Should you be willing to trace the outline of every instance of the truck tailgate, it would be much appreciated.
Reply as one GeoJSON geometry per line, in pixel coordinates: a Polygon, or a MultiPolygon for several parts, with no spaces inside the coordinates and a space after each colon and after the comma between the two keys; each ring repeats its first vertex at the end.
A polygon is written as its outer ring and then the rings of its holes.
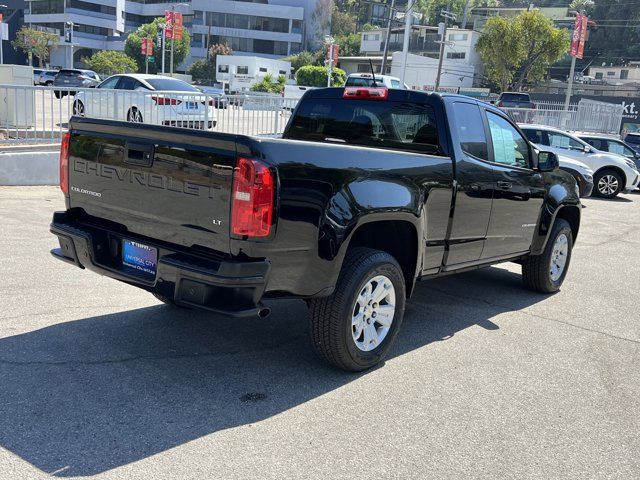
{"type": "Polygon", "coordinates": [[[69,208],[79,209],[88,215],[111,221],[124,226],[131,233],[188,247],[199,245],[225,254],[229,252],[229,222],[232,175],[236,157],[235,137],[230,135],[120,122],[73,118],[70,127],[69,182],[69,208]]]}

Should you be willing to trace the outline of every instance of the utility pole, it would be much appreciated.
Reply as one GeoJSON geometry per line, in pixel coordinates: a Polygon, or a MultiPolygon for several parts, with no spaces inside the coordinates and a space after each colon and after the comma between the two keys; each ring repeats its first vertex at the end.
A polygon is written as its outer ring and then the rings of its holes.
{"type": "Polygon", "coordinates": [[[401,84],[405,85],[406,69],[408,61],[408,57],[409,43],[411,30],[412,12],[412,8],[414,4],[417,0],[413,0],[412,3],[407,3],[407,9],[405,12],[405,23],[404,27],[403,50],[403,65],[401,79],[401,84]]]}
{"type": "Polygon", "coordinates": [[[443,61],[444,57],[444,49],[448,42],[446,41],[447,23],[448,18],[454,21],[457,19],[457,15],[447,10],[443,10],[440,15],[444,17],[444,22],[439,23],[439,31],[441,28],[441,34],[440,47],[438,67],[435,86],[435,91],[437,92],[440,86],[440,82],[442,70],[443,61]]]}
{"type": "Polygon", "coordinates": [[[159,49],[161,53],[162,57],[161,64],[161,70],[163,77],[165,74],[165,61],[166,47],[165,49],[166,41],[166,24],[162,24],[161,26],[162,30],[161,45],[159,49]]]}
{"type": "Polygon", "coordinates": [[[386,37],[385,41],[380,74],[384,75],[386,71],[386,67],[389,44],[391,34],[392,22],[395,10],[395,0],[392,0],[388,19],[386,37]]]}
{"type": "Polygon", "coordinates": [[[70,57],[69,68],[73,68],[73,31],[74,23],[70,21],[66,23],[67,29],[66,33],[66,37],[65,40],[67,40],[69,44],[70,48],[70,57]]]}

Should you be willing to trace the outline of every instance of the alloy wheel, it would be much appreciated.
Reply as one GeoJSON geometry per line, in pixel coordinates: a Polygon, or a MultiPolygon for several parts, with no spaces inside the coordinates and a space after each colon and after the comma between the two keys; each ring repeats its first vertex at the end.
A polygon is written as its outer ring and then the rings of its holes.
{"type": "Polygon", "coordinates": [[[353,308],[351,325],[352,337],[356,346],[359,350],[367,352],[373,350],[383,342],[389,331],[395,315],[396,296],[394,286],[390,279],[383,275],[379,275],[367,281],[357,297],[353,308]]]}

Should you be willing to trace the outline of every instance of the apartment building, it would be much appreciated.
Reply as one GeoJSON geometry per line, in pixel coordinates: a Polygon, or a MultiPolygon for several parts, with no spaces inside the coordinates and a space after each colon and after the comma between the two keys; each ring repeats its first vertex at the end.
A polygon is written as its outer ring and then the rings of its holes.
{"type": "Polygon", "coordinates": [[[82,58],[101,50],[123,50],[127,34],[141,25],[163,15],[165,11],[173,8],[183,13],[185,27],[190,31],[192,43],[190,55],[180,68],[185,70],[193,61],[206,57],[207,47],[215,43],[227,43],[237,55],[256,55],[271,58],[279,58],[318,45],[329,26],[322,8],[323,0],[103,0],[27,0],[24,18],[26,24],[58,33],[60,37],[59,46],[52,52],[51,61],[52,66],[68,67],[70,62],[72,48],[74,66],[79,66],[82,58]],[[74,22],[74,46],[70,45],[64,41],[65,22],[74,22]]]}

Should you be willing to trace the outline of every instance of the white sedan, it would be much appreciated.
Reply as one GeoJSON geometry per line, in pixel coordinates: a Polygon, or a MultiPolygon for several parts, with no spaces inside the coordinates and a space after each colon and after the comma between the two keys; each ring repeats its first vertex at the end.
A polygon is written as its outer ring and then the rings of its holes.
{"type": "Polygon", "coordinates": [[[202,129],[215,127],[216,123],[215,103],[213,97],[205,95],[190,84],[178,79],[157,75],[131,74],[112,75],[94,89],[79,91],[75,96],[73,104],[73,115],[141,123],[202,129]]]}

